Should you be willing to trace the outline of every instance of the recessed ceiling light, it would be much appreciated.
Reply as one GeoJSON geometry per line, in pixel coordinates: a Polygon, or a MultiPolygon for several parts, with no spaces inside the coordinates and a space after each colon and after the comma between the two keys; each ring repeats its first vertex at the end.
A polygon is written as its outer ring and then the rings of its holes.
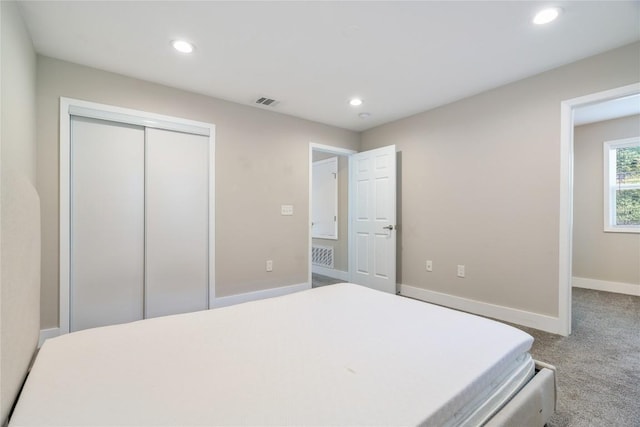
{"type": "Polygon", "coordinates": [[[370,117],[371,115],[372,114],[365,112],[363,112],[359,114],[359,117],[362,119],[366,119],[370,117]]]}
{"type": "Polygon", "coordinates": [[[533,19],[533,24],[541,25],[549,23],[555,20],[559,16],[563,9],[556,7],[552,7],[548,8],[542,10],[537,13],[533,19]]]}
{"type": "Polygon", "coordinates": [[[193,52],[194,48],[193,44],[183,40],[175,40],[172,42],[172,46],[178,51],[182,53],[189,53],[193,52]]]}
{"type": "Polygon", "coordinates": [[[357,98],[354,98],[350,100],[349,103],[351,106],[358,106],[362,105],[363,101],[361,99],[357,98]]]}

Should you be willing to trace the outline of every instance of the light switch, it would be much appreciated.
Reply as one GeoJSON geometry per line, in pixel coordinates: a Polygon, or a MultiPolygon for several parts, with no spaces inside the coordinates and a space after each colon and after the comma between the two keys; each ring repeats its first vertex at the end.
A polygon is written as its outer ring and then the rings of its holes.
{"type": "Polygon", "coordinates": [[[288,216],[292,216],[293,214],[293,205],[281,205],[281,215],[288,216]]]}

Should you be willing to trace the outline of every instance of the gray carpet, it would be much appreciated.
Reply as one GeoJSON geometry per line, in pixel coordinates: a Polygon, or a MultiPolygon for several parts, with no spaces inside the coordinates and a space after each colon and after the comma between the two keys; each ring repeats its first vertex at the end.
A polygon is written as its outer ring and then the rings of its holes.
{"type": "Polygon", "coordinates": [[[313,273],[312,276],[312,286],[313,288],[335,284],[344,282],[344,280],[340,280],[336,279],[326,276],[313,273]]]}
{"type": "Polygon", "coordinates": [[[557,369],[558,403],[557,411],[549,423],[549,427],[615,426],[626,427],[640,427],[640,297],[573,288],[573,319],[571,336],[563,337],[527,328],[519,328],[531,334],[536,339],[531,353],[535,359],[555,365],[557,369]]]}

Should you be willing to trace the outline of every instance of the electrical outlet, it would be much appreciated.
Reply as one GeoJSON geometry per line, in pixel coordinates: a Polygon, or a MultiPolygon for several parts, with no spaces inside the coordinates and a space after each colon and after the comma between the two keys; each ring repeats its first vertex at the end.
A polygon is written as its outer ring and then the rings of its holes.
{"type": "Polygon", "coordinates": [[[433,265],[432,260],[426,260],[426,266],[425,264],[426,270],[426,271],[431,272],[433,271],[433,265]]]}
{"type": "Polygon", "coordinates": [[[465,276],[465,266],[463,265],[457,265],[457,277],[464,278],[465,276]]]}
{"type": "Polygon", "coordinates": [[[286,216],[292,216],[293,214],[293,205],[281,205],[281,215],[286,216]]]}
{"type": "Polygon", "coordinates": [[[273,261],[271,260],[267,260],[266,263],[266,271],[268,272],[272,272],[273,270],[273,261]]]}

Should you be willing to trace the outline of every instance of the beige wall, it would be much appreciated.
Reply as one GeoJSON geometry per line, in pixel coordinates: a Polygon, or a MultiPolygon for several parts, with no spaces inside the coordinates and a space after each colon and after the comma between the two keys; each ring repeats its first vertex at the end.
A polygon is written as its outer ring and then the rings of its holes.
{"type": "Polygon", "coordinates": [[[574,212],[573,257],[573,276],[598,280],[634,284],[640,287],[640,234],[603,232],[604,214],[603,142],[608,141],[640,136],[640,115],[628,117],[600,122],[576,127],[574,133],[574,212]]]}
{"type": "Polygon", "coordinates": [[[40,289],[40,256],[39,201],[34,187],[36,179],[35,130],[34,124],[36,119],[35,92],[36,56],[29,36],[15,2],[1,1],[0,5],[1,23],[1,71],[1,131],[0,170],[1,204],[0,249],[0,424],[4,424],[26,374],[27,369],[37,344],[40,319],[39,297],[40,289]]]}
{"type": "Polygon", "coordinates": [[[309,265],[308,248],[308,165],[309,142],[358,149],[359,137],[357,133],[264,110],[228,102],[62,61],[39,56],[37,69],[38,187],[42,201],[43,222],[42,295],[42,328],[58,326],[58,131],[59,97],[63,96],[212,123],[216,125],[216,293],[218,297],[307,282],[309,265]],[[294,216],[280,216],[280,204],[294,204],[294,216]],[[273,273],[265,272],[265,261],[274,260],[273,273]]]}
{"type": "MultiPolygon", "coordinates": [[[[338,156],[338,240],[324,239],[312,239],[312,244],[317,244],[323,246],[329,246],[334,248],[334,270],[348,271],[348,182],[349,178],[348,169],[348,156],[338,156]]],[[[313,156],[313,161],[316,161],[336,156],[335,154],[314,151],[313,156]]]]}
{"type": "Polygon", "coordinates": [[[478,301],[551,316],[558,316],[560,160],[560,103],[564,100],[637,82],[640,78],[640,42],[565,66],[426,112],[366,131],[362,135],[362,151],[394,143],[401,152],[402,166],[400,180],[401,266],[402,283],[413,286],[478,301]],[[456,278],[456,264],[466,264],[466,279],[456,278]],[[425,259],[433,259],[433,273],[425,272],[425,259]]]}

